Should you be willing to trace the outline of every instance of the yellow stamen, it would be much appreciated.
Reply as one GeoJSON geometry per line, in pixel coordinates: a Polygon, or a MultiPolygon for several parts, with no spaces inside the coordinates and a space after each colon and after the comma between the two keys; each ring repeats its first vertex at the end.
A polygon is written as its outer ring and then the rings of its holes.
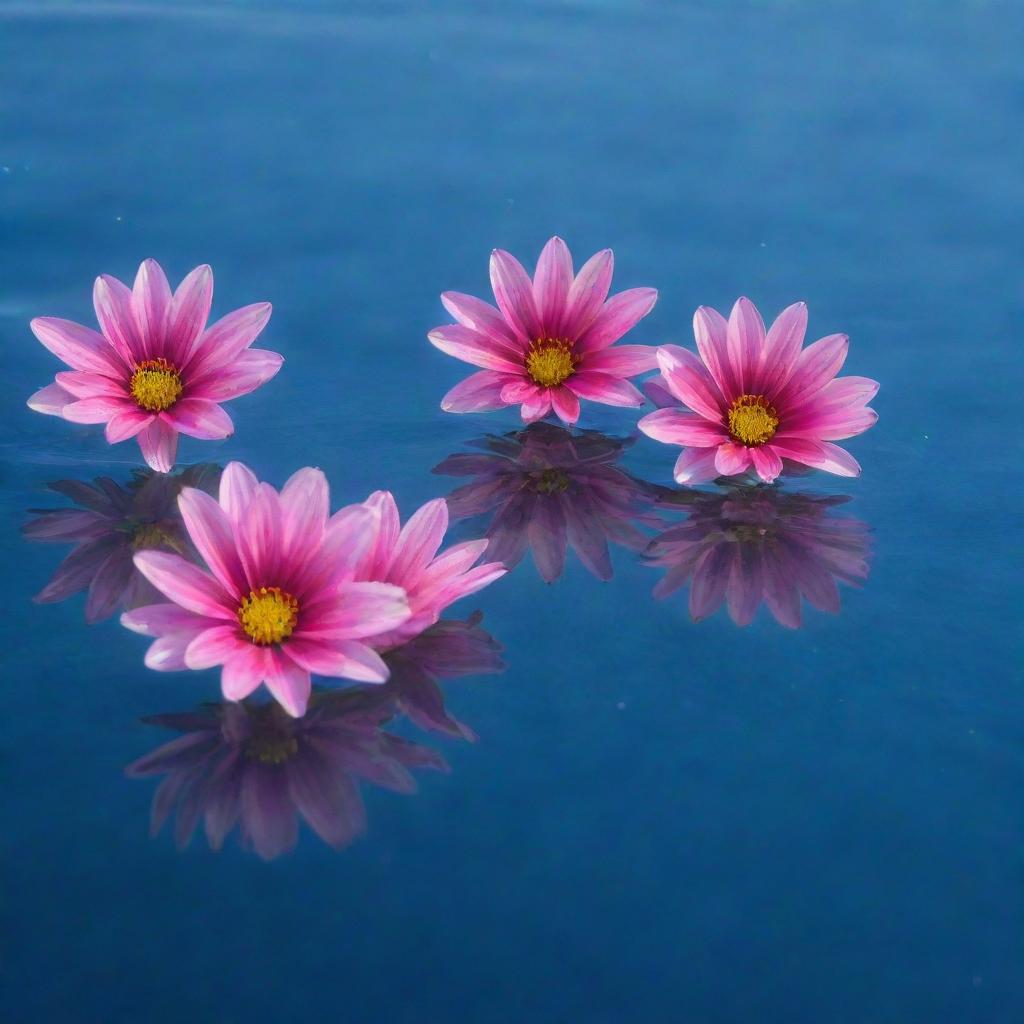
{"type": "Polygon", "coordinates": [[[242,628],[255,644],[265,646],[281,642],[292,634],[298,622],[298,602],[293,596],[277,587],[261,587],[243,598],[237,614],[242,628]]]}
{"type": "Polygon", "coordinates": [[[141,550],[156,549],[169,546],[177,549],[181,546],[178,537],[170,530],[166,528],[160,523],[142,523],[135,527],[131,535],[131,545],[134,550],[141,550]]]}
{"type": "Polygon", "coordinates": [[[140,408],[152,412],[162,411],[172,406],[181,395],[183,388],[179,373],[175,369],[166,359],[159,358],[143,361],[138,365],[131,379],[131,393],[140,408]]]}
{"type": "Polygon", "coordinates": [[[548,468],[536,473],[531,474],[527,482],[527,487],[536,493],[543,494],[561,493],[568,489],[570,482],[569,476],[561,470],[553,468],[548,468]]]}
{"type": "Polygon", "coordinates": [[[761,446],[773,437],[780,423],[776,410],[764,396],[745,395],[740,396],[734,400],[728,414],[729,430],[734,440],[749,447],[761,446]]]}
{"type": "Polygon", "coordinates": [[[298,741],[293,732],[292,720],[275,703],[262,706],[248,708],[252,732],[245,744],[244,753],[247,758],[268,765],[279,765],[284,763],[298,752],[298,741]]]}
{"type": "Polygon", "coordinates": [[[532,342],[530,349],[526,356],[526,368],[533,381],[542,387],[552,387],[560,385],[573,374],[579,358],[573,355],[572,342],[564,339],[550,338],[541,338],[532,342]]]}

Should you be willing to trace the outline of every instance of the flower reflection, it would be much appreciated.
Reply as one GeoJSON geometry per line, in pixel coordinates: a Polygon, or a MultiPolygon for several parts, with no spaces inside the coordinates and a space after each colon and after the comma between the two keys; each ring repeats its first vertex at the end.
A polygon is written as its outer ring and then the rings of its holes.
{"type": "Polygon", "coordinates": [[[470,740],[476,740],[476,734],[447,711],[438,681],[443,678],[454,678],[468,675],[497,674],[505,669],[500,655],[501,645],[479,625],[483,615],[476,613],[466,620],[443,620],[407,643],[384,654],[384,659],[392,673],[384,689],[394,700],[399,710],[420,728],[470,740]]]}
{"type": "Polygon", "coordinates": [[[549,423],[537,423],[503,436],[491,435],[469,443],[487,453],[454,453],[433,469],[438,475],[473,476],[473,481],[452,491],[447,500],[453,519],[493,513],[486,534],[490,543],[486,556],[512,567],[520,562],[529,546],[539,573],[546,582],[553,582],[563,573],[567,546],[571,546],[587,569],[603,581],[613,575],[608,545],[609,540],[634,550],[643,550],[648,540],[637,525],[658,526],[650,512],[660,489],[634,478],[615,464],[633,440],[612,438],[595,431],[573,432],[549,423]]]}
{"type": "Polygon", "coordinates": [[[276,702],[241,701],[207,704],[194,711],[151,716],[143,721],[177,731],[179,736],[129,765],[125,773],[132,778],[163,776],[151,804],[151,835],[156,835],[173,814],[175,844],[184,849],[201,821],[209,847],[218,851],[234,828],[242,846],[271,861],[296,846],[300,818],[328,845],[341,850],[366,830],[366,813],[359,786],[360,782],[407,794],[417,791],[413,769],[448,770],[440,753],[385,730],[402,712],[422,727],[472,739],[474,734],[446,712],[437,677],[501,671],[498,644],[479,625],[479,615],[464,622],[442,621],[408,643],[384,655],[392,674],[387,686],[361,685],[341,691],[313,691],[305,715],[293,718],[276,702]]]}
{"type": "Polygon", "coordinates": [[[178,495],[185,486],[213,492],[217,486],[221,468],[202,463],[170,476],[137,469],[123,487],[108,477],[98,477],[91,483],[65,479],[48,484],[49,489],[71,499],[77,507],[28,510],[35,517],[21,528],[28,540],[76,544],[35,600],[42,603],[61,602],[79,591],[88,590],[84,617],[92,624],[110,616],[119,608],[133,608],[160,598],[157,592],[133,565],[133,553],[142,550],[174,551],[193,559],[194,551],[186,536],[177,504],[178,495]]]}
{"type": "Polygon", "coordinates": [[[696,622],[710,616],[725,600],[730,616],[738,626],[749,625],[762,601],[781,625],[795,629],[801,626],[801,597],[819,610],[838,614],[840,603],[837,580],[859,587],[868,576],[869,527],[858,519],[830,515],[832,508],[848,501],[848,497],[783,492],[771,486],[737,486],[721,493],[683,492],[661,504],[688,508],[688,519],[656,536],[649,546],[650,564],[669,570],[653,592],[660,599],[690,582],[689,612],[696,622]]]}

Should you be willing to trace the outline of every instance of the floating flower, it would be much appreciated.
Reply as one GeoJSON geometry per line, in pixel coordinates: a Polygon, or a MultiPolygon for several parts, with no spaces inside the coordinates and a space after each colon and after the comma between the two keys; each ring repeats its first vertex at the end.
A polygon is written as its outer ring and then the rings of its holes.
{"type": "Polygon", "coordinates": [[[442,620],[413,639],[383,655],[391,674],[384,689],[394,701],[396,708],[408,717],[419,728],[473,741],[477,738],[474,732],[447,711],[438,681],[469,675],[501,673],[505,667],[501,659],[501,645],[479,625],[483,616],[478,611],[466,620],[442,620]]]}
{"type": "Polygon", "coordinates": [[[750,624],[762,600],[780,624],[795,629],[801,626],[801,596],[819,610],[838,614],[840,603],[837,580],[859,587],[868,576],[869,537],[867,524],[854,518],[830,516],[830,509],[849,500],[847,496],[822,496],[804,493],[786,493],[768,486],[738,486],[721,493],[688,492],[667,505],[688,507],[688,520],[663,532],[649,546],[650,564],[669,569],[653,593],[661,599],[690,582],[689,612],[696,622],[709,616],[725,601],[732,619],[739,626],[750,624]]]}
{"type": "Polygon", "coordinates": [[[125,771],[130,778],[164,776],[151,804],[151,834],[156,836],[173,811],[177,846],[186,847],[201,819],[210,848],[219,850],[232,829],[237,828],[241,845],[268,861],[290,851],[297,842],[299,817],[332,848],[342,849],[366,830],[366,814],[359,788],[360,781],[401,793],[414,793],[417,787],[409,768],[448,769],[441,755],[383,730],[396,711],[378,688],[359,687],[341,692],[313,694],[305,716],[295,719],[284,713],[277,704],[251,701],[206,705],[194,712],[155,715],[143,721],[177,731],[181,735],[131,764],[125,771]]]}
{"type": "Polygon", "coordinates": [[[806,304],[796,303],[783,311],[766,334],[760,314],[750,301],[741,297],[734,306],[728,322],[714,309],[702,306],[694,316],[694,330],[700,358],[677,346],[664,346],[657,352],[664,384],[672,396],[692,411],[662,408],[640,419],[639,428],[656,440],[685,447],[675,466],[675,480],[692,484],[753,471],[762,481],[771,482],[782,472],[784,459],[843,476],[858,476],[861,467],[845,450],[830,442],[858,435],[874,424],[878,415],[866,406],[879,388],[878,382],[862,377],[836,377],[847,355],[848,337],[838,334],[825,337],[802,350],[807,321],[806,304]]]}
{"type": "Polygon", "coordinates": [[[146,666],[156,670],[203,669],[221,665],[223,697],[237,702],[264,683],[291,716],[303,714],[311,688],[311,674],[383,683],[389,670],[369,643],[407,622],[411,613],[405,590],[390,583],[355,581],[355,572],[369,548],[377,542],[379,513],[364,505],[346,507],[328,519],[329,488],[322,472],[309,468],[298,471],[279,493],[236,461],[223,470],[218,501],[199,490],[185,488],[178,503],[189,538],[209,567],[208,573],[173,553],[137,552],[135,566],[170,602],[136,609],[121,616],[124,626],[157,639],[146,654],[146,666]]]}
{"type": "Polygon", "coordinates": [[[238,309],[206,328],[213,293],[213,275],[208,265],[192,270],[173,294],[160,264],[151,259],[142,262],[132,289],[107,274],[96,279],[93,298],[101,333],[71,321],[47,317],[33,319],[30,327],[41,343],[73,369],[56,374],[55,382],[33,395],[27,404],[37,411],[84,424],[106,423],[106,439],[113,444],[136,436],[146,463],[156,471],[167,472],[174,466],[179,432],[200,439],[222,439],[233,433],[233,423],[219,403],[253,391],[276,374],[284,360],[277,352],[249,349],[270,318],[271,306],[266,302],[238,309]]]}
{"type": "Polygon", "coordinates": [[[397,628],[373,639],[373,646],[380,650],[403,643],[437,622],[443,610],[456,601],[485,587],[506,573],[507,567],[498,561],[475,565],[489,545],[485,539],[457,544],[438,555],[448,527],[449,513],[445,499],[436,499],[424,504],[402,527],[397,503],[390,492],[379,491],[370,496],[364,505],[374,513],[375,535],[355,571],[355,579],[388,583],[402,588],[408,597],[411,616],[397,628]]]}
{"type": "Polygon", "coordinates": [[[87,588],[85,619],[92,624],[110,616],[118,607],[132,608],[159,600],[159,594],[133,564],[133,553],[142,550],[176,551],[192,559],[196,555],[187,538],[177,506],[177,497],[184,486],[213,490],[221,473],[219,466],[196,465],[173,476],[137,470],[124,488],[108,477],[99,477],[90,484],[73,480],[54,481],[48,488],[73,500],[78,508],[29,510],[37,516],[21,529],[30,541],[75,542],[74,550],[65,558],[48,584],[34,599],[41,603],[59,602],[87,588]]]}
{"type": "Polygon", "coordinates": [[[474,476],[474,480],[450,493],[447,500],[452,516],[458,519],[493,512],[486,534],[490,556],[513,568],[531,547],[536,568],[545,581],[551,583],[563,573],[567,547],[571,545],[588,570],[603,581],[612,577],[608,540],[639,551],[649,542],[636,524],[656,525],[659,521],[646,515],[659,490],[636,479],[615,464],[631,441],[615,439],[594,431],[573,433],[555,424],[538,423],[504,436],[489,436],[473,443],[488,454],[457,453],[442,461],[433,472],[453,476],[474,476]]]}
{"type": "Polygon", "coordinates": [[[644,397],[627,379],[657,367],[654,347],[615,344],[652,309],[658,294],[653,288],[637,288],[618,293],[606,301],[613,273],[613,251],[605,249],[589,259],[574,278],[570,249],[556,236],[543,247],[532,281],[520,263],[510,253],[495,249],[490,260],[491,281],[498,308],[469,295],[449,291],[440,296],[446,309],[459,322],[435,328],[427,337],[439,350],[483,369],[456,386],[442,399],[442,409],[451,412],[476,412],[520,404],[523,421],[533,422],[553,411],[567,425],[578,422],[581,398],[612,406],[639,407],[644,397]]]}

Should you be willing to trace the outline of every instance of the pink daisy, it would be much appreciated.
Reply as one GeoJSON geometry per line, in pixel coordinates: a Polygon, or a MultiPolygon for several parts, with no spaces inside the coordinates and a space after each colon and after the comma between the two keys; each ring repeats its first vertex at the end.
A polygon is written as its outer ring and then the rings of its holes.
{"type": "Polygon", "coordinates": [[[358,580],[379,581],[400,587],[407,593],[411,616],[396,628],[373,640],[373,646],[379,649],[389,648],[405,642],[437,622],[441,614],[450,604],[487,586],[509,570],[498,561],[475,565],[489,545],[486,539],[457,544],[438,554],[448,526],[449,512],[444,498],[426,502],[402,527],[397,505],[391,492],[379,491],[371,495],[364,505],[374,513],[375,536],[356,568],[354,578],[358,580]]]}
{"type": "Polygon", "coordinates": [[[156,471],[168,472],[175,463],[178,433],[202,439],[223,439],[233,432],[233,423],[219,403],[253,391],[278,373],[284,358],[275,352],[249,349],[270,318],[271,304],[263,302],[238,309],[206,328],[214,287],[210,266],[195,267],[172,294],[162,267],[152,258],[141,264],[132,289],[108,274],[96,278],[93,297],[101,333],[71,321],[47,317],[33,319],[30,327],[40,342],[72,368],[56,374],[55,382],[32,395],[27,404],[36,411],[84,424],[106,423],[106,439],[112,444],[136,437],[147,464],[156,471]]]}
{"type": "Polygon", "coordinates": [[[311,674],[383,683],[389,670],[369,643],[407,622],[411,613],[404,589],[386,582],[355,581],[355,571],[378,536],[378,512],[362,504],[346,507],[328,519],[329,489],[322,471],[304,468],[290,479],[280,493],[236,461],[223,470],[218,501],[198,489],[184,488],[178,503],[189,538],[208,566],[208,573],[174,553],[143,551],[135,554],[135,566],[171,603],[152,605],[123,614],[121,622],[130,629],[158,638],[146,654],[146,665],[155,670],[204,669],[220,665],[223,697],[238,702],[264,684],[290,715],[303,715],[311,689],[311,674]]]}
{"type": "MultiPolygon", "coordinates": [[[[762,481],[771,482],[782,472],[784,459],[843,476],[858,476],[861,467],[845,450],[830,442],[858,435],[874,424],[878,415],[866,406],[879,388],[878,382],[862,377],[836,377],[847,355],[847,335],[829,335],[802,349],[807,322],[807,306],[801,302],[784,309],[767,332],[755,305],[743,297],[735,303],[728,322],[715,309],[700,307],[694,315],[694,330],[700,358],[677,346],[664,346],[657,351],[662,377],[670,395],[693,412],[665,407],[640,419],[638,428],[656,440],[685,447],[673,471],[677,482],[695,484],[721,476],[735,476],[752,470],[762,481]]],[[[662,390],[654,383],[652,393],[662,390]]]]}
{"type": "Polygon", "coordinates": [[[581,398],[612,406],[639,407],[644,397],[627,379],[657,367],[655,347],[634,345],[612,346],[652,310],[658,294],[653,288],[633,288],[607,298],[613,271],[613,252],[608,248],[591,257],[574,277],[571,253],[561,238],[553,237],[542,250],[532,282],[522,265],[508,252],[494,249],[490,262],[490,277],[498,308],[471,296],[455,292],[442,293],[442,304],[459,323],[436,327],[427,337],[438,349],[482,369],[449,391],[442,401],[442,409],[451,412],[477,412],[520,404],[523,421],[534,422],[552,411],[569,426],[579,420],[581,398]]]}

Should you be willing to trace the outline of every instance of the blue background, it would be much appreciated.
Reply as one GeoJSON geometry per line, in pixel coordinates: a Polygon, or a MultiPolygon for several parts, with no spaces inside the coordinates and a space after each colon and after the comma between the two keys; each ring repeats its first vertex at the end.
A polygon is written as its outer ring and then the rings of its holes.
{"type": "MultiPolygon", "coordinates": [[[[1023,1019],[1024,705],[1020,667],[1021,280],[1024,14],[1018,3],[977,2],[401,3],[37,3],[0,3],[0,418],[2,428],[4,725],[1,730],[4,1021],[267,1022],[284,1020],[546,1022],[1015,1022],[1023,1019]],[[616,249],[615,288],[657,285],[661,301],[629,340],[689,344],[692,309],[748,294],[768,317],[797,298],[809,301],[811,338],[842,330],[853,339],[846,371],[880,379],[879,425],[848,445],[865,469],[856,482],[816,476],[803,487],[856,496],[847,509],[874,527],[873,571],[864,590],[845,588],[838,618],[807,610],[804,630],[787,632],[764,612],[742,631],[723,613],[693,625],[682,598],[650,600],[656,574],[619,549],[614,581],[599,584],[572,558],[564,579],[548,587],[528,563],[458,610],[481,607],[511,666],[504,676],[452,683],[449,703],[482,737],[478,745],[440,741],[454,773],[424,776],[415,798],[365,788],[371,833],[340,855],[307,834],[294,854],[266,865],[230,841],[222,853],[146,837],[151,783],[125,780],[121,769],[160,740],[139,716],[185,708],[216,693],[216,674],[160,675],[143,669],[143,644],[112,621],[87,631],[80,602],[31,605],[62,553],[21,542],[17,528],[52,478],[124,475],[140,460],[133,444],[108,449],[100,431],[32,414],[23,403],[58,367],[26,329],[34,314],[91,321],[90,284],[99,271],[130,279],[142,257],[157,257],[175,280],[201,261],[216,271],[215,315],[260,299],[276,306],[264,343],[287,357],[279,379],[229,406],[238,433],[223,444],[183,443],[183,460],[241,458],[278,485],[297,466],[315,462],[330,475],[336,505],[387,486],[407,511],[452,483],[429,469],[484,431],[514,429],[515,413],[446,417],[437,403],[465,369],[427,345],[425,331],[447,320],[437,294],[448,287],[486,296],[488,251],[501,245],[529,264],[554,232],[582,259],[605,245],[616,249]]],[[[629,458],[636,474],[667,485],[675,452],[642,438],[629,458]]],[[[635,416],[589,405],[582,424],[626,436],[635,416]]]]}

